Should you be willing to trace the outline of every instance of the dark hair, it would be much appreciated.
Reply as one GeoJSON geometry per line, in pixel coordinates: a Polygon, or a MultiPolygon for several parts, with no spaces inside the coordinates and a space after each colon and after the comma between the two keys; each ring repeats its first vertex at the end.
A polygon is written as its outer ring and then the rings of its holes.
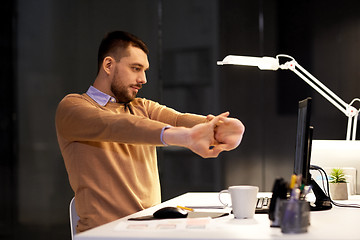
{"type": "Polygon", "coordinates": [[[140,39],[134,35],[130,33],[123,31],[112,31],[114,32],[107,33],[103,39],[99,47],[98,54],[98,72],[100,69],[103,61],[105,57],[109,56],[109,54],[113,54],[115,58],[116,57],[117,57],[116,61],[120,60],[120,58],[125,55],[121,51],[126,49],[130,44],[135,47],[139,48],[145,52],[148,55],[149,51],[145,43],[140,39]],[[121,54],[117,54],[119,49],[121,54]]]}

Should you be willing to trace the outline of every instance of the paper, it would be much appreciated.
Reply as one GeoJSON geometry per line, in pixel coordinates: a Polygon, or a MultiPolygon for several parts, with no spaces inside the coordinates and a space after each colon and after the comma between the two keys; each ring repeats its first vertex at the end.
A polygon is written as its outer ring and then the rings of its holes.
{"type": "Polygon", "coordinates": [[[119,223],[114,229],[116,231],[164,231],[185,230],[183,229],[192,230],[199,230],[199,229],[203,230],[207,228],[211,221],[210,217],[205,218],[197,218],[175,219],[154,220],[146,221],[124,221],[119,223]]]}

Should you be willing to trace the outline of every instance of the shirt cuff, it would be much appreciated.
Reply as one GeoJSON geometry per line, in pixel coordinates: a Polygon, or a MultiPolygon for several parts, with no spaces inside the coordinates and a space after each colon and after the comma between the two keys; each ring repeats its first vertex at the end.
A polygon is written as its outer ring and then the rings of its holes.
{"type": "Polygon", "coordinates": [[[171,126],[166,126],[162,128],[160,138],[161,141],[164,146],[168,146],[169,145],[165,143],[163,139],[163,135],[165,130],[171,128],[171,126]]]}

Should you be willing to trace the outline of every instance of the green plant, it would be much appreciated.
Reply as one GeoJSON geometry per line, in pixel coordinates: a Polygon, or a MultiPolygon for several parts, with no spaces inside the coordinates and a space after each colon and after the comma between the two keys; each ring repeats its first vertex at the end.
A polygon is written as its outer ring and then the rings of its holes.
{"type": "Polygon", "coordinates": [[[343,169],[339,168],[335,168],[331,170],[330,177],[331,183],[346,183],[346,180],[345,175],[343,169]]]}

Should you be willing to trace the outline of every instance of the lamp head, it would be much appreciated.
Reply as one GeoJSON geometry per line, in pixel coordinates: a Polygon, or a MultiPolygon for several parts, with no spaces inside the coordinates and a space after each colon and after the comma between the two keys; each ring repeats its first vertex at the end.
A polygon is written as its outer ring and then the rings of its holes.
{"type": "Polygon", "coordinates": [[[222,61],[218,61],[216,65],[234,65],[253,66],[257,66],[259,69],[264,70],[274,70],[274,71],[279,69],[279,61],[277,58],[269,57],[255,57],[243,56],[227,55],[222,61]]]}

